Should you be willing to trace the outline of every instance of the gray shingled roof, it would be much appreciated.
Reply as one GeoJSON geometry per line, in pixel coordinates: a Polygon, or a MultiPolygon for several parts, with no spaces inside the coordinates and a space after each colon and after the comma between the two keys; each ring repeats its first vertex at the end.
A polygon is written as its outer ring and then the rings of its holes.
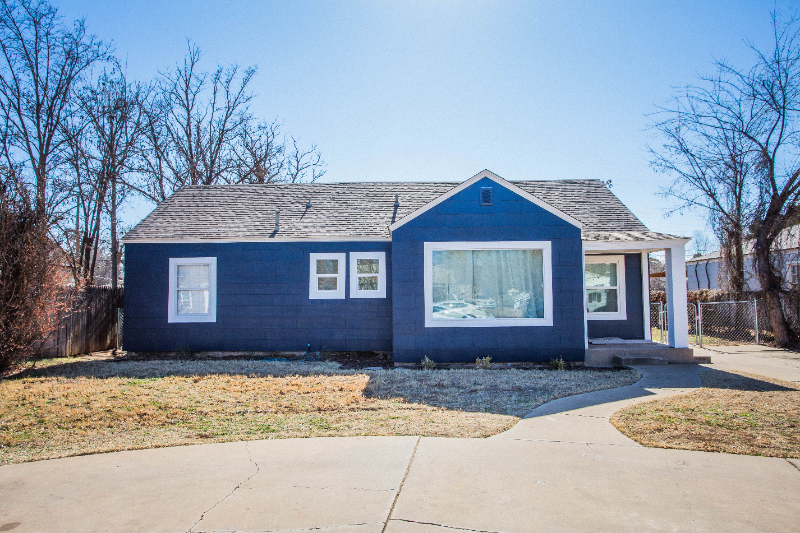
{"type": "MultiPolygon", "coordinates": [[[[389,226],[457,186],[458,183],[392,182],[338,183],[195,186],[184,187],[160,205],[125,236],[125,241],[144,240],[264,239],[331,238],[390,238],[389,226]],[[280,230],[275,232],[275,210],[280,210],[280,230]],[[394,209],[395,195],[399,196],[400,208],[394,209]],[[310,200],[312,207],[307,209],[305,204],[310,200]]],[[[584,224],[583,240],[607,240],[622,241],[668,239],[674,236],[650,232],[600,180],[563,180],[559,181],[524,181],[512,183],[584,224]]]]}

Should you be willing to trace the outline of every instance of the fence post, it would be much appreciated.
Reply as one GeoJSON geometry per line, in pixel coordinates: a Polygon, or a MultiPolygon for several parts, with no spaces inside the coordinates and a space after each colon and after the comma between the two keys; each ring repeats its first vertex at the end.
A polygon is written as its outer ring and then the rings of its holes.
{"type": "Polygon", "coordinates": [[[699,343],[699,347],[702,348],[703,347],[702,324],[702,302],[698,302],[698,327],[699,343]]]}
{"type": "Polygon", "coordinates": [[[753,300],[754,317],[755,335],[755,344],[758,345],[759,343],[759,328],[758,315],[757,302],[755,298],[753,300]]]}

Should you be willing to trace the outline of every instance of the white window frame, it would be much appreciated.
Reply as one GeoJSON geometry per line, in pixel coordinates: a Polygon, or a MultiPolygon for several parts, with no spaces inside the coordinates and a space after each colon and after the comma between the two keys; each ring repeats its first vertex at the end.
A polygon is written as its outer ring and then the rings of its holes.
{"type": "Polygon", "coordinates": [[[386,269],[385,252],[350,252],[349,269],[350,267],[350,298],[386,298],[386,269]],[[375,259],[379,261],[378,284],[378,290],[360,290],[358,287],[358,277],[373,276],[376,274],[359,274],[357,270],[357,263],[358,259],[375,259]]]}
{"type": "Polygon", "coordinates": [[[469,241],[465,242],[424,242],[424,290],[425,312],[425,327],[502,327],[525,326],[553,326],[552,255],[550,241],[512,241],[482,242],[469,241]],[[434,318],[433,312],[432,269],[432,252],[444,250],[542,250],[543,260],[544,318],[486,318],[452,319],[434,318]]]}
{"type": "Polygon", "coordinates": [[[346,261],[346,253],[310,253],[309,268],[309,299],[345,299],[346,261]],[[337,276],[337,290],[333,291],[320,291],[318,288],[318,277],[331,277],[334,275],[316,274],[316,260],[338,260],[339,265],[337,276]]]}
{"type": "MultiPolygon", "coordinates": [[[[585,258],[585,264],[617,264],[617,287],[607,287],[591,286],[585,281],[584,301],[584,305],[586,309],[587,320],[627,320],[626,305],[626,298],[625,259],[625,255],[587,255],[585,258]],[[618,312],[590,312],[588,309],[588,295],[590,290],[615,289],[618,291],[618,312]]],[[[586,276],[586,272],[584,267],[584,281],[586,276]]]]}
{"type": "Polygon", "coordinates": [[[217,257],[190,257],[188,258],[169,258],[169,284],[168,307],[168,323],[177,323],[216,322],[217,286],[217,257]],[[202,314],[178,314],[177,304],[178,300],[177,295],[177,271],[179,265],[208,265],[209,286],[208,290],[209,294],[208,309],[208,313],[202,314]]]}

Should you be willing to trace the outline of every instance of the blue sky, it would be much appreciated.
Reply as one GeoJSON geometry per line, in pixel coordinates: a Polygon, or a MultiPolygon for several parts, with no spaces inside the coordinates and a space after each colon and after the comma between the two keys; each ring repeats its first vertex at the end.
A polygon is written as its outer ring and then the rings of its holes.
{"type": "MultiPolygon", "coordinates": [[[[748,67],[753,61],[744,39],[768,50],[771,32],[769,12],[776,7],[787,16],[795,12],[792,2],[744,1],[599,2],[595,1],[457,1],[453,0],[212,2],[208,1],[69,0],[53,2],[68,20],[85,16],[91,32],[114,42],[118,56],[127,62],[129,76],[147,81],[185,56],[187,38],[204,50],[204,68],[231,63],[259,67],[252,88],[257,96],[251,108],[258,117],[277,119],[304,144],[317,144],[328,166],[324,181],[463,181],[486,167],[509,180],[594,178],[613,181],[613,191],[652,230],[689,236],[708,227],[700,213],[664,214],[676,205],[657,194],[671,179],[650,169],[647,145],[656,143],[646,117],[673,95],[675,87],[694,82],[698,74],[711,72],[715,57],[748,67]]],[[[137,223],[153,206],[135,206],[126,212],[126,223],[137,223]]]]}

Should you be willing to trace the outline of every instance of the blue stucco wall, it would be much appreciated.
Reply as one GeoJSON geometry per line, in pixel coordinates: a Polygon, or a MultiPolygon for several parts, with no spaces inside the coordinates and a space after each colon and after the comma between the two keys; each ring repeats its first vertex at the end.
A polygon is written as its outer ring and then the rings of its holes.
{"type": "Polygon", "coordinates": [[[624,254],[625,260],[625,274],[626,310],[627,320],[622,321],[606,320],[588,320],[588,332],[590,338],[617,337],[624,339],[644,339],[644,321],[643,308],[641,254],[624,254]]]}
{"type": "Polygon", "coordinates": [[[491,356],[494,361],[546,361],[559,357],[572,361],[584,360],[584,346],[582,249],[579,229],[489,179],[484,178],[394,231],[392,237],[394,362],[419,362],[425,355],[438,362],[474,362],[477,357],[491,356]],[[424,242],[466,241],[529,241],[547,240],[552,242],[553,301],[553,326],[524,326],[484,328],[444,327],[426,328],[424,317],[424,242]],[[493,206],[481,206],[479,200],[480,187],[493,187],[493,206]]]}
{"type": "Polygon", "coordinates": [[[125,276],[126,298],[123,339],[125,349],[133,351],[170,351],[186,346],[193,350],[256,351],[304,351],[310,342],[313,351],[326,346],[332,350],[387,351],[392,349],[392,299],[391,242],[305,243],[257,243],[184,244],[156,244],[130,243],[125,246],[125,276]],[[309,300],[309,253],[336,252],[385,251],[387,260],[387,297],[383,299],[350,299],[349,294],[349,263],[346,278],[346,298],[337,300],[309,300]],[[169,257],[204,257],[217,257],[217,323],[168,323],[167,313],[169,257]]]}

